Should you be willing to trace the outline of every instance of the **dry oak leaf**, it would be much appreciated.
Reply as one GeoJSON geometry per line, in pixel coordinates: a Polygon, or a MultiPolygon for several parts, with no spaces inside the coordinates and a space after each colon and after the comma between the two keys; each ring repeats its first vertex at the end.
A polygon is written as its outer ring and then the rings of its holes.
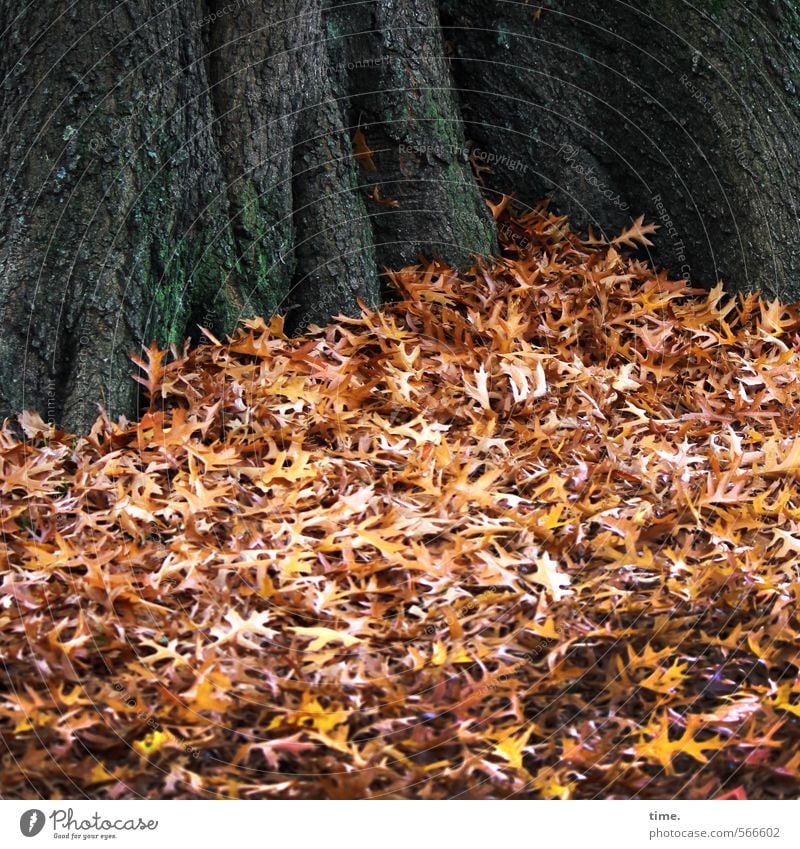
{"type": "Polygon", "coordinates": [[[676,660],[669,668],[658,667],[648,676],[640,681],[638,686],[651,690],[658,693],[666,694],[674,691],[679,688],[686,676],[685,671],[689,665],[685,663],[681,663],[676,660]]]}
{"type": "Polygon", "coordinates": [[[143,348],[147,358],[147,362],[136,356],[131,356],[131,360],[145,372],[146,376],[133,375],[134,380],[143,385],[147,390],[151,401],[155,398],[156,392],[161,385],[164,373],[163,359],[167,352],[158,348],[154,340],[148,348],[143,348]]]}
{"type": "Polygon", "coordinates": [[[558,571],[558,563],[550,557],[549,553],[545,552],[540,556],[534,556],[533,560],[537,567],[537,571],[527,577],[544,588],[547,593],[555,600],[559,600],[573,591],[569,588],[571,583],[569,575],[558,571]]]}
{"type": "Polygon", "coordinates": [[[503,737],[497,744],[494,750],[494,753],[506,760],[511,767],[517,769],[523,769],[522,759],[524,751],[528,744],[529,739],[536,729],[536,725],[532,724],[521,733],[515,736],[511,734],[503,737]]]}
{"type": "Polygon", "coordinates": [[[283,738],[257,743],[243,745],[237,753],[236,762],[241,761],[246,753],[253,751],[260,751],[270,769],[276,769],[278,765],[278,755],[282,753],[290,755],[295,755],[314,750],[318,748],[317,744],[301,741],[304,732],[300,731],[290,737],[283,738]]]}
{"type": "Polygon", "coordinates": [[[392,208],[400,208],[400,201],[394,198],[383,198],[381,192],[379,184],[374,184],[372,191],[368,196],[369,199],[378,204],[392,208]]]}
{"type": "Polygon", "coordinates": [[[279,632],[265,626],[271,615],[269,611],[251,612],[247,619],[242,619],[235,609],[229,609],[222,618],[229,624],[229,628],[218,626],[211,628],[209,633],[217,639],[215,645],[219,646],[232,640],[241,646],[261,651],[262,646],[248,638],[247,634],[254,634],[273,640],[279,632]]]}
{"type": "Polygon", "coordinates": [[[356,131],[353,136],[354,155],[358,162],[368,170],[373,172],[378,171],[373,158],[375,153],[367,144],[363,131],[359,127],[356,131]]]}
{"type": "Polygon", "coordinates": [[[648,246],[654,245],[646,236],[655,233],[659,225],[649,224],[644,224],[644,216],[640,215],[634,222],[619,235],[612,240],[612,244],[633,247],[637,247],[637,243],[648,246]]]}
{"type": "Polygon", "coordinates": [[[656,723],[649,726],[642,733],[642,741],[635,746],[633,751],[638,756],[650,761],[656,760],[668,775],[673,775],[672,759],[679,754],[687,754],[697,761],[704,764],[708,762],[705,751],[714,751],[723,749],[726,744],[718,735],[711,739],[703,741],[694,740],[695,735],[703,726],[702,720],[696,715],[690,716],[682,736],[677,740],[671,740],[669,735],[670,721],[668,716],[665,712],[656,723]]]}
{"type": "Polygon", "coordinates": [[[340,643],[345,647],[349,647],[361,643],[362,640],[347,633],[324,627],[293,627],[289,629],[300,636],[313,637],[312,642],[307,646],[307,651],[317,651],[332,643],[340,643]]]}

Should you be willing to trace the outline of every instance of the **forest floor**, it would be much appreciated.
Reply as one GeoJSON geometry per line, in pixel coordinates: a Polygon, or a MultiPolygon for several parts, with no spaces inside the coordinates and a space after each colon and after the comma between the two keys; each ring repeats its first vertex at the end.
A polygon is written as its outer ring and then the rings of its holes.
{"type": "Polygon", "coordinates": [[[139,363],[151,406],[138,423],[99,417],[89,436],[76,438],[23,413],[24,441],[0,430],[0,576],[2,798],[745,798],[796,797],[800,788],[800,685],[798,651],[800,567],[800,315],[794,306],[690,288],[624,253],[649,244],[641,219],[614,241],[582,240],[544,207],[516,217],[499,204],[504,257],[461,274],[436,262],[392,274],[399,302],[287,339],[281,319],[246,321],[231,339],[166,353],[153,346],[139,363]]]}

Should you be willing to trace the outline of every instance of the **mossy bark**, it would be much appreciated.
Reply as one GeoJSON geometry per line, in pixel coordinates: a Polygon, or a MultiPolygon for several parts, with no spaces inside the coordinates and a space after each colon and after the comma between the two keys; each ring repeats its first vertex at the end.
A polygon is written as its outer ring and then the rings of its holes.
{"type": "Polygon", "coordinates": [[[355,129],[359,129],[372,152],[373,171],[362,160],[360,172],[363,183],[375,200],[367,200],[377,256],[381,266],[394,267],[418,261],[418,257],[436,255],[460,265],[476,254],[487,254],[496,250],[495,232],[469,166],[464,132],[444,51],[436,0],[384,0],[369,4],[340,3],[332,17],[339,48],[339,61],[347,70],[346,88],[350,93],[350,118],[355,129]]]}
{"type": "MultiPolygon", "coordinates": [[[[198,3],[97,3],[88,7],[58,2],[27,7],[10,28],[10,44],[0,60],[3,130],[0,213],[0,305],[4,317],[0,348],[0,413],[7,414],[27,408],[38,409],[48,419],[82,431],[96,418],[99,402],[113,415],[136,413],[138,393],[129,356],[155,337],[162,344],[182,341],[197,320],[219,331],[232,327],[238,294],[226,284],[235,265],[234,241],[214,127],[215,121],[198,3]]],[[[16,4],[1,0],[0,21],[10,21],[16,4]]]]}
{"type": "MultiPolygon", "coordinates": [[[[199,324],[221,335],[246,316],[286,312],[292,330],[358,310],[357,301],[378,304],[380,263],[451,245],[461,249],[483,227],[474,249],[491,247],[488,225],[476,187],[465,168],[458,169],[467,194],[439,192],[436,221],[399,220],[393,241],[411,246],[405,253],[374,248],[376,238],[392,242],[368,205],[369,186],[352,156],[354,93],[342,58],[358,50],[351,32],[331,33],[352,12],[322,0],[193,0],[97,3],[78,6],[65,0],[19,8],[8,0],[0,0],[0,30],[9,33],[0,60],[0,106],[3,140],[0,150],[0,416],[35,408],[48,420],[82,432],[93,422],[101,403],[112,416],[137,414],[138,393],[129,356],[154,339],[160,344],[200,338],[199,324]]],[[[420,68],[436,66],[432,77],[397,80],[397,86],[421,83],[431,103],[426,114],[406,114],[403,132],[407,136],[414,121],[437,123],[455,140],[460,132],[454,102],[444,91],[436,6],[426,0],[376,0],[361,4],[368,18],[381,18],[382,44],[420,68]],[[423,40],[391,41],[394,15],[411,15],[426,34],[423,40]]],[[[420,185],[404,201],[425,193],[420,185]]],[[[443,172],[431,170],[432,187],[443,172]]]]}

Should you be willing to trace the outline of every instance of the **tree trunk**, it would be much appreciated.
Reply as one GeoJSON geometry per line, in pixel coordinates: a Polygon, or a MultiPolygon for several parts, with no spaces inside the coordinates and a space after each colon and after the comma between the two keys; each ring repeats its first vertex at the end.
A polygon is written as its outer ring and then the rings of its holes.
{"type": "Polygon", "coordinates": [[[112,416],[136,413],[137,395],[129,355],[151,341],[179,343],[200,324],[220,335],[249,315],[288,312],[291,329],[358,310],[357,299],[377,304],[381,264],[412,261],[423,251],[462,261],[468,251],[487,252],[494,247],[490,221],[465,160],[449,153],[417,168],[407,182],[398,186],[395,148],[404,141],[424,144],[439,131],[460,150],[465,144],[442,51],[434,0],[378,0],[353,11],[317,0],[103,1],[79,7],[65,0],[31,6],[18,14],[10,0],[0,0],[0,31],[7,33],[0,57],[2,129],[0,223],[0,416],[31,408],[73,430],[87,429],[102,402],[112,416]],[[362,38],[387,76],[361,76],[349,58],[362,38]],[[358,128],[376,151],[374,173],[353,159],[351,139],[358,128]],[[397,197],[398,210],[368,199],[397,197]],[[393,25],[402,18],[409,28],[400,35],[393,25]]]}
{"type": "Polygon", "coordinates": [[[800,258],[797,202],[800,197],[800,129],[797,91],[800,86],[800,10],[791,0],[702,0],[698,2],[647,0],[633,4],[616,0],[553,0],[538,5],[481,0],[445,0],[442,5],[444,34],[454,53],[452,68],[460,92],[466,130],[496,174],[486,177],[492,187],[530,204],[546,196],[578,226],[614,234],[641,212],[661,226],[652,256],[679,276],[690,276],[695,284],[711,286],[720,278],[731,291],[760,289],[769,297],[800,299],[800,258]]]}
{"type": "Polygon", "coordinates": [[[580,227],[615,233],[641,212],[662,224],[653,257],[699,285],[724,280],[732,290],[759,289],[788,300],[799,298],[800,262],[795,204],[800,188],[796,90],[800,83],[800,14],[789,0],[624,3],[619,0],[554,0],[540,5],[494,0],[101,0],[86,7],[60,0],[24,7],[0,0],[0,131],[0,417],[28,409],[78,432],[89,427],[101,402],[112,416],[137,414],[137,395],[129,355],[154,339],[161,344],[199,338],[198,324],[224,335],[242,317],[283,311],[291,331],[380,300],[382,270],[436,254],[456,264],[496,249],[493,228],[467,158],[468,143],[488,191],[511,194],[528,206],[546,195],[580,227]]]}

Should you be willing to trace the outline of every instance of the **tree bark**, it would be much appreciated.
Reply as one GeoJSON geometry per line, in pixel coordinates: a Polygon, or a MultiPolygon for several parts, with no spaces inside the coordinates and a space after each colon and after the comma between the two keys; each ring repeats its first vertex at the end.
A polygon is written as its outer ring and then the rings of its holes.
{"type": "Polygon", "coordinates": [[[443,56],[434,0],[378,0],[362,4],[326,3],[322,0],[100,1],[87,7],[61,0],[16,11],[16,3],[0,0],[2,142],[0,165],[0,416],[30,408],[74,431],[89,428],[101,402],[112,416],[137,414],[137,391],[129,356],[154,339],[161,344],[199,336],[196,324],[224,334],[242,317],[288,312],[290,330],[326,321],[339,312],[357,314],[359,301],[378,304],[382,265],[415,260],[421,251],[463,261],[468,251],[489,252],[494,244],[489,218],[464,159],[450,155],[414,172],[414,180],[398,185],[392,146],[405,139],[424,140],[440,124],[456,148],[465,146],[443,56]],[[396,79],[382,79],[377,90],[347,67],[360,37],[371,41],[368,50],[403,69],[396,79]],[[373,146],[392,138],[376,155],[381,169],[371,173],[353,159],[352,136],[359,126],[373,146]],[[386,224],[374,186],[397,195],[403,209],[386,224]],[[390,86],[393,113],[383,109],[379,100],[390,86]],[[400,37],[394,24],[402,18],[410,28],[400,37]],[[427,111],[418,113],[411,107],[424,97],[427,111]],[[364,98],[355,125],[355,98],[364,98]]]}
{"type": "Polygon", "coordinates": [[[800,257],[797,200],[800,187],[800,132],[797,90],[800,85],[800,9],[791,0],[704,0],[669,2],[646,0],[633,4],[619,0],[553,0],[539,4],[478,0],[443,0],[443,31],[454,52],[452,67],[459,90],[467,133],[496,170],[486,178],[496,191],[515,192],[519,200],[530,205],[545,196],[577,226],[614,234],[640,213],[661,226],[652,256],[679,276],[690,276],[695,284],[710,286],[721,278],[730,291],[762,290],[767,298],[800,299],[800,257]]]}
{"type": "Polygon", "coordinates": [[[641,213],[661,224],[652,257],[696,284],[712,285],[721,277],[731,290],[761,289],[768,297],[800,298],[797,201],[800,183],[797,89],[800,84],[800,11],[788,0],[712,0],[627,3],[620,0],[551,0],[541,5],[503,0],[101,0],[88,6],[60,0],[24,7],[0,0],[0,417],[30,408],[74,431],[87,429],[101,402],[112,416],[137,414],[137,391],[129,356],[154,339],[160,344],[200,338],[197,324],[223,335],[245,316],[283,312],[292,332],[381,300],[381,271],[435,255],[457,264],[497,249],[493,226],[467,158],[468,146],[489,192],[512,194],[526,206],[546,195],[579,226],[612,235],[641,213]]]}
{"type": "Polygon", "coordinates": [[[90,9],[67,2],[31,5],[17,15],[17,4],[1,0],[0,13],[6,48],[0,52],[2,142],[0,165],[0,309],[4,318],[0,347],[0,407],[3,413],[34,407],[51,419],[84,428],[96,417],[98,400],[114,412],[130,412],[135,398],[128,355],[149,336],[180,339],[195,305],[217,287],[232,252],[229,239],[208,237],[227,216],[211,128],[213,121],[205,64],[194,33],[194,4],[96,3],[90,9]]]}

